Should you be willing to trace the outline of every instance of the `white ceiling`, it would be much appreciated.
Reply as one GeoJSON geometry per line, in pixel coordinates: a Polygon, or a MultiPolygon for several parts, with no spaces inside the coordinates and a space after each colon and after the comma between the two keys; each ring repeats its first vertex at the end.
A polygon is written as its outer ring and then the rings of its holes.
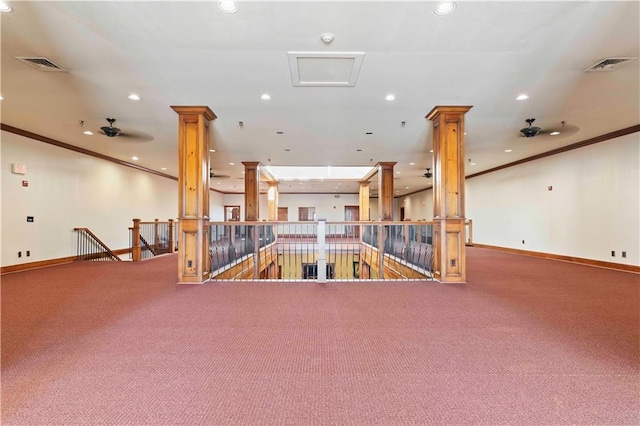
{"type": "MultiPolygon", "coordinates": [[[[218,115],[212,126],[212,167],[216,173],[232,177],[212,180],[212,188],[226,192],[243,192],[242,161],[256,161],[275,166],[371,166],[380,161],[397,161],[395,188],[402,195],[431,185],[422,175],[431,164],[431,123],[424,118],[435,105],[473,105],[466,118],[467,175],[640,123],[639,60],[611,73],[586,73],[582,70],[602,59],[615,56],[640,56],[640,3],[636,1],[458,2],[454,14],[439,16],[434,13],[436,2],[408,1],[336,1],[240,2],[237,14],[222,14],[215,1],[133,2],[23,2],[10,2],[13,12],[1,14],[1,65],[2,123],[129,162],[135,154],[139,165],[177,177],[177,116],[171,105],[207,105],[218,115]],[[293,87],[288,56],[289,52],[365,52],[355,87],[293,87]],[[536,118],[535,124],[543,128],[558,127],[562,120],[580,130],[568,136],[522,138],[518,132],[528,118],[536,118]],[[146,142],[81,133],[107,125],[105,117],[113,117],[123,132],[141,133],[153,139],[146,142]],[[44,56],[68,68],[68,73],[39,72],[14,59],[18,56],[44,56]],[[332,32],[336,39],[327,46],[319,35],[332,32]],[[531,96],[527,101],[514,100],[521,92],[531,96]],[[127,99],[132,92],[141,96],[140,102],[127,99]],[[396,101],[384,101],[389,93],[396,95],[396,101]],[[267,102],[259,97],[265,92],[272,97],[267,102]]],[[[358,181],[329,182],[281,183],[280,192],[358,192],[358,181]]]]}

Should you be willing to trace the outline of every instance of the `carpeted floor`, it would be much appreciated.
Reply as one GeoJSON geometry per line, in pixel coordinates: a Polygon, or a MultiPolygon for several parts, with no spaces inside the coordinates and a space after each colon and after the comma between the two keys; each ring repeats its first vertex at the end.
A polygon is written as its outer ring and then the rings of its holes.
{"type": "Polygon", "coordinates": [[[443,285],[436,283],[215,283],[196,286],[176,286],[177,258],[171,255],[141,263],[79,263],[2,276],[2,425],[144,424],[149,425],[367,425],[484,424],[551,425],[564,424],[640,424],[640,276],[632,274],[474,248],[468,250],[468,285],[443,285]]]}

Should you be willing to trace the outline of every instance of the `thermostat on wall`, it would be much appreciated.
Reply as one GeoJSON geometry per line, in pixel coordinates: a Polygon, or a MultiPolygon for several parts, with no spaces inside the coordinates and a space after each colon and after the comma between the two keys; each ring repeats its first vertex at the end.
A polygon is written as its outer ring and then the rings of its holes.
{"type": "Polygon", "coordinates": [[[12,163],[11,168],[12,173],[17,174],[25,175],[27,173],[27,169],[26,165],[17,163],[12,163]]]}

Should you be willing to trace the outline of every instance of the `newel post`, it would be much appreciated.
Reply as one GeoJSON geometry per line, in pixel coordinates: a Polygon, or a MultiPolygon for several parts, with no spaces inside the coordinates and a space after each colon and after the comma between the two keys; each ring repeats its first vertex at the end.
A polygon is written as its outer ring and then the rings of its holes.
{"type": "Polygon", "coordinates": [[[154,228],[154,240],[153,247],[156,251],[159,245],[160,236],[159,235],[159,219],[157,218],[155,219],[154,228]]]}
{"type": "Polygon", "coordinates": [[[174,221],[173,219],[169,219],[169,250],[170,254],[175,252],[175,248],[174,227],[174,221]]]}
{"type": "Polygon", "coordinates": [[[141,256],[140,233],[140,225],[141,219],[137,218],[133,218],[132,239],[132,261],[137,262],[141,261],[141,256]]]}

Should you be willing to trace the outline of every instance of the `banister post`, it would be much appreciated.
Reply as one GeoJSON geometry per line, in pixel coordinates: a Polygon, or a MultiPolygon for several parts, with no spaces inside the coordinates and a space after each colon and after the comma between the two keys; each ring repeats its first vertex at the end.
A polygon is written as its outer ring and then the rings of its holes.
{"type": "Polygon", "coordinates": [[[174,227],[174,221],[173,219],[169,219],[169,250],[170,254],[175,252],[175,248],[174,227]]]}
{"type": "Polygon", "coordinates": [[[133,218],[132,241],[132,261],[137,262],[141,261],[141,256],[140,233],[140,225],[141,219],[137,218],[133,218]]]}
{"type": "Polygon", "coordinates": [[[155,219],[154,228],[154,240],[153,247],[156,251],[159,245],[159,232],[158,234],[159,226],[159,219],[157,218],[155,219]]]}

